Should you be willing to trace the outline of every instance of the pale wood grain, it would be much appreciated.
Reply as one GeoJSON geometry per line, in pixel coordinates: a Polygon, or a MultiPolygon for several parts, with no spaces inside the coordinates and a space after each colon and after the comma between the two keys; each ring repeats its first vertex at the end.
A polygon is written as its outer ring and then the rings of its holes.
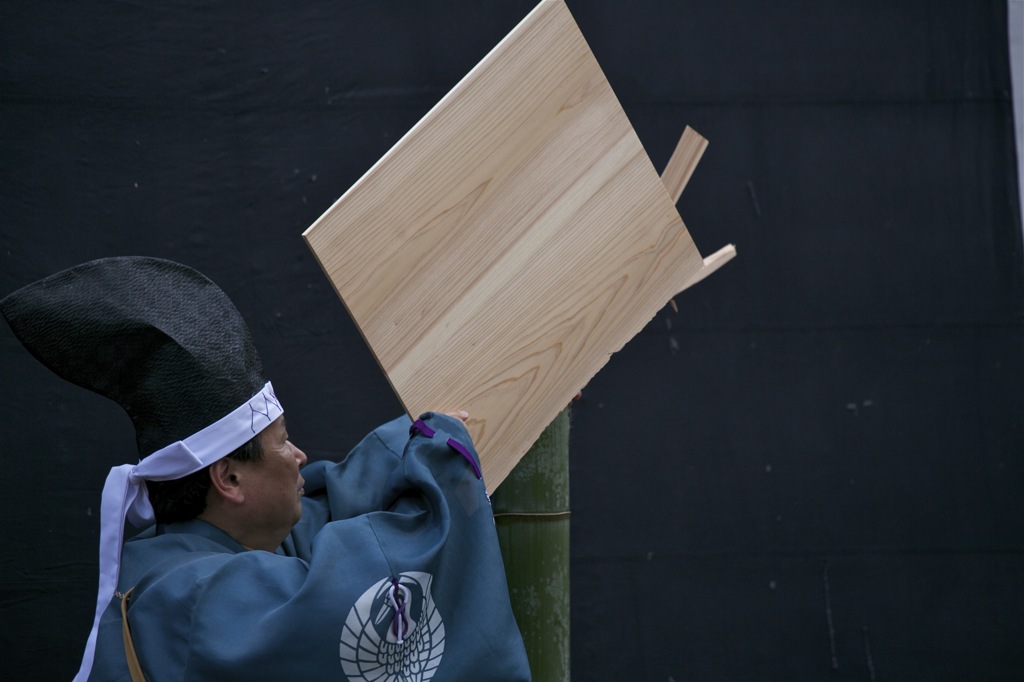
{"type": "Polygon", "coordinates": [[[468,426],[482,458],[486,480],[493,491],[546,426],[609,359],[652,318],[659,308],[706,267],[668,194],[565,5],[559,0],[545,0],[317,221],[303,234],[409,413],[462,408],[472,414],[468,426]]]}

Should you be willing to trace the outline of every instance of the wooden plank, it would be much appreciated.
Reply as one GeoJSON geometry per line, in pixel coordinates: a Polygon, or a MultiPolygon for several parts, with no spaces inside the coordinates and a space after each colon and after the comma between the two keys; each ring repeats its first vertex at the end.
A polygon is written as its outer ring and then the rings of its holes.
{"type": "Polygon", "coordinates": [[[544,0],[303,235],[339,294],[409,413],[462,408],[471,414],[468,427],[481,454],[486,480],[493,491],[543,430],[597,371],[705,266],[670,197],[565,5],[559,0],[544,0]]]}

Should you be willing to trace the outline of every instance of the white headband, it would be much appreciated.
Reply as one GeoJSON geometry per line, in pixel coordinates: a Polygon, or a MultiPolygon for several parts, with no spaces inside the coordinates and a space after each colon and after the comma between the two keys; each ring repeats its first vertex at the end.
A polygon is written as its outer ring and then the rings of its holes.
{"type": "Polygon", "coordinates": [[[154,523],[154,513],[144,484],[145,480],[162,481],[178,479],[200,470],[226,456],[259,433],[284,412],[275,394],[271,382],[267,383],[258,393],[223,418],[181,441],[173,443],[147,456],[136,465],[127,464],[111,468],[102,492],[99,579],[96,613],[80,669],[74,682],[84,682],[88,679],[94,659],[99,622],[117,588],[125,522],[126,517],[135,527],[144,528],[154,523]]]}

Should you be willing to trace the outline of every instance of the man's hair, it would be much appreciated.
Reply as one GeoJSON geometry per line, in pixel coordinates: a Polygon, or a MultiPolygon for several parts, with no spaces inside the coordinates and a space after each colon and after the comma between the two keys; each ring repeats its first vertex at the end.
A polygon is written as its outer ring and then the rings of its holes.
{"type": "MultiPolygon", "coordinates": [[[[207,494],[211,485],[208,466],[200,470],[179,479],[168,481],[145,481],[157,524],[186,521],[193,519],[205,510],[207,494]]],[[[259,463],[264,458],[259,433],[227,456],[237,461],[259,463]]]]}

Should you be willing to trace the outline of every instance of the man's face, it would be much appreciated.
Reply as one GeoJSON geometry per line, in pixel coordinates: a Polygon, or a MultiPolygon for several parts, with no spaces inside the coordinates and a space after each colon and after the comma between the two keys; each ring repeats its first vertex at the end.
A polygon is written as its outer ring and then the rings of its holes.
{"type": "Polygon", "coordinates": [[[242,463],[242,468],[246,470],[242,478],[248,524],[251,529],[272,537],[279,536],[274,546],[282,541],[300,518],[302,510],[301,502],[304,481],[298,470],[307,463],[307,456],[289,441],[283,415],[270,424],[260,435],[263,454],[262,462],[254,463],[242,463]]]}

